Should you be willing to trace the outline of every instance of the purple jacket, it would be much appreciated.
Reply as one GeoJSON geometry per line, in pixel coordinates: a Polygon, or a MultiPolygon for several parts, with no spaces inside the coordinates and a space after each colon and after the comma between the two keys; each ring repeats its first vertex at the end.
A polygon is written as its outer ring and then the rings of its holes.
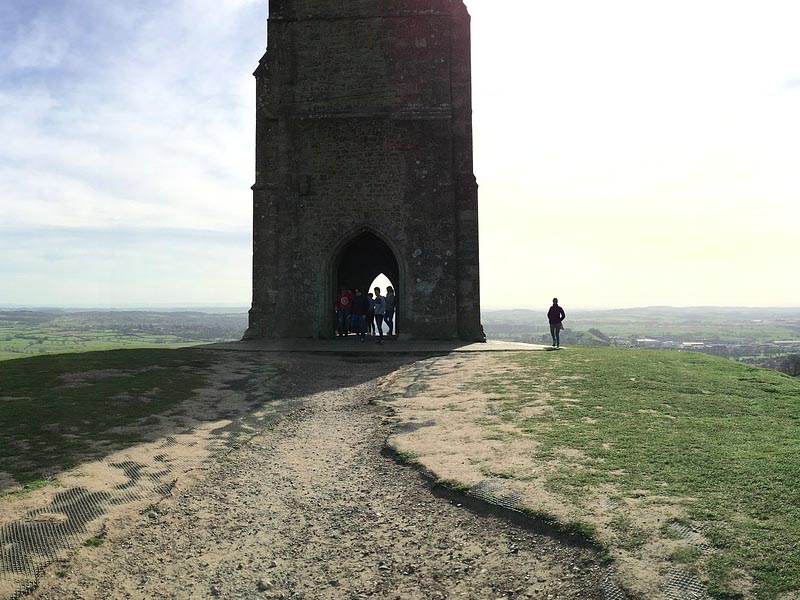
{"type": "Polygon", "coordinates": [[[557,324],[562,322],[565,318],[565,314],[562,308],[557,305],[552,305],[547,314],[550,324],[557,324]]]}

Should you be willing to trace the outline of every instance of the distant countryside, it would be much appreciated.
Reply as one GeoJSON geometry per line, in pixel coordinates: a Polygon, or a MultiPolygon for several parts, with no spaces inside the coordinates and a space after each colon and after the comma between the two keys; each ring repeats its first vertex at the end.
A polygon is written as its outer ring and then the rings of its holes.
{"type": "MultiPolygon", "coordinates": [[[[644,308],[595,311],[569,311],[561,339],[564,346],[597,346],[701,352],[780,371],[793,376],[800,376],[800,308],[689,308],[650,307],[644,308]]],[[[123,348],[178,347],[240,339],[247,326],[246,308],[208,309],[201,310],[149,311],[41,309],[31,310],[14,309],[0,310],[0,360],[18,358],[49,353],[78,352],[123,348]]],[[[545,311],[519,310],[484,311],[482,317],[484,328],[490,339],[550,344],[550,338],[545,311]]]]}
{"type": "Polygon", "coordinates": [[[133,311],[74,311],[58,309],[41,310],[0,310],[0,360],[19,358],[51,353],[81,352],[127,348],[170,348],[240,339],[247,326],[247,314],[245,309],[237,309],[231,313],[217,312],[182,311],[160,312],[139,310],[133,311]]]}
{"type": "MultiPolygon", "coordinates": [[[[701,352],[781,371],[794,376],[800,375],[800,308],[744,308],[702,307],[694,308],[649,307],[641,308],[597,311],[568,311],[561,337],[562,345],[597,346],[701,352]]],[[[489,311],[483,314],[483,326],[489,338],[533,343],[550,343],[549,329],[543,311],[516,310],[489,311]]]]}

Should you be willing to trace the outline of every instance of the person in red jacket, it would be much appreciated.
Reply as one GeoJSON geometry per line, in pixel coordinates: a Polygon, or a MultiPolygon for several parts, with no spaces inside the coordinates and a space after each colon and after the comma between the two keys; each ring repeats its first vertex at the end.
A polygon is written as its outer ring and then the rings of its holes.
{"type": "Polygon", "coordinates": [[[340,291],[336,304],[338,327],[338,332],[339,336],[346,336],[348,332],[348,318],[349,318],[353,303],[353,293],[343,288],[340,291]]]}
{"type": "Polygon", "coordinates": [[[565,318],[564,310],[559,306],[557,298],[553,298],[553,303],[547,314],[550,326],[551,335],[553,340],[552,346],[558,348],[560,347],[560,331],[563,327],[562,323],[565,318]]]}

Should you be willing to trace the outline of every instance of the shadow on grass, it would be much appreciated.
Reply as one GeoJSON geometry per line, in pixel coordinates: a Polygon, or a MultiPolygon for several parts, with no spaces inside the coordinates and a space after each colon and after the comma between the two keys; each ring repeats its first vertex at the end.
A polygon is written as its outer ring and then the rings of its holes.
{"type": "Polygon", "coordinates": [[[439,479],[411,454],[399,452],[387,444],[382,451],[383,455],[399,463],[413,468],[425,482],[428,488],[434,495],[464,506],[474,513],[502,518],[520,527],[557,540],[567,545],[589,549],[597,553],[599,559],[607,564],[611,560],[604,547],[596,538],[595,531],[584,523],[562,521],[550,514],[520,506],[514,507],[506,505],[497,499],[490,499],[475,494],[472,488],[456,481],[439,479]]]}
{"type": "Polygon", "coordinates": [[[198,389],[214,387],[223,395],[235,395],[243,401],[236,410],[215,408],[187,416],[196,422],[232,419],[260,409],[269,404],[290,400],[310,394],[354,386],[387,374],[419,357],[395,355],[375,356],[360,361],[357,356],[250,353],[227,353],[206,349],[140,349],[54,355],[0,362],[0,495],[14,489],[32,489],[42,485],[43,481],[84,462],[99,459],[130,446],[183,431],[185,426],[180,418],[162,418],[185,414],[182,404],[196,396],[198,389]]]}

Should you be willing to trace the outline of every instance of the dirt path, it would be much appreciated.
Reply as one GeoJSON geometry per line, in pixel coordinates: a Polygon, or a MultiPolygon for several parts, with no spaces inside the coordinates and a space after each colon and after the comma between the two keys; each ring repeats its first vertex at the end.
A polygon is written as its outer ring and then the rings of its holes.
{"type": "Polygon", "coordinates": [[[127,515],[121,528],[118,523],[100,547],[82,549],[65,565],[51,566],[33,597],[42,599],[113,598],[351,598],[474,598],[600,599],[603,571],[592,554],[521,529],[499,518],[477,515],[451,501],[433,496],[418,473],[380,455],[388,431],[383,410],[369,401],[381,394],[379,383],[392,357],[383,358],[380,364],[344,362],[339,358],[296,359],[297,382],[313,367],[315,377],[341,382],[337,389],[317,391],[299,399],[297,410],[274,427],[261,432],[209,469],[205,477],[193,485],[177,488],[173,496],[142,512],[127,515]],[[348,387],[347,370],[359,370],[358,381],[364,382],[365,370],[375,370],[374,379],[348,387]]]}

